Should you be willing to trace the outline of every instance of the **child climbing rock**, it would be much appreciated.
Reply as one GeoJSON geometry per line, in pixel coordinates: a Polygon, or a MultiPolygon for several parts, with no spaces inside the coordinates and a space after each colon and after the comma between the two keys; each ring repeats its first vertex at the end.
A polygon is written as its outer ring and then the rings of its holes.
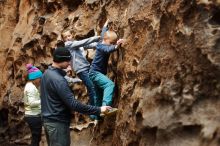
{"type": "MultiPolygon", "coordinates": [[[[117,40],[117,36],[115,32],[113,31],[109,31],[107,26],[109,20],[107,20],[103,27],[101,35],[101,41],[97,44],[96,49],[96,53],[91,65],[89,76],[95,86],[96,95],[95,104],[97,106],[107,106],[105,105],[111,106],[112,104],[114,90],[115,84],[106,76],[107,72],[107,67],[110,54],[118,49],[118,46],[124,42],[124,40],[122,39],[117,40]]],[[[117,110],[118,109],[114,108],[108,113],[116,112],[117,110]]]]}
{"type": "Polygon", "coordinates": [[[41,115],[40,96],[38,88],[37,88],[40,84],[40,80],[42,76],[42,72],[37,68],[31,64],[27,64],[26,66],[28,73],[28,81],[25,86],[24,91],[24,96],[25,114],[25,120],[28,124],[30,128],[32,136],[31,145],[32,146],[39,146],[39,145],[41,138],[42,123],[41,119],[41,115]]]}
{"type": "Polygon", "coordinates": [[[87,89],[89,97],[89,101],[90,105],[94,105],[95,91],[95,89],[93,84],[89,77],[89,75],[90,63],[89,63],[84,55],[84,49],[93,48],[95,44],[92,43],[99,41],[100,37],[101,36],[96,36],[85,39],[79,41],[73,40],[73,36],[70,31],[71,30],[66,30],[68,31],[64,31],[61,35],[62,38],[65,43],[65,48],[67,48],[70,52],[72,57],[71,61],[71,65],[72,69],[76,72],[77,75],[82,81],[85,85],[87,89]]]}

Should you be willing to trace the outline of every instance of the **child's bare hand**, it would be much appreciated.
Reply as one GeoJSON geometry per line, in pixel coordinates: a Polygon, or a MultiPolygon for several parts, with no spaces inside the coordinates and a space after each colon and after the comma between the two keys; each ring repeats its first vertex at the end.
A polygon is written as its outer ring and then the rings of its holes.
{"type": "Polygon", "coordinates": [[[119,39],[116,44],[119,45],[124,43],[125,41],[125,39],[119,39]]]}

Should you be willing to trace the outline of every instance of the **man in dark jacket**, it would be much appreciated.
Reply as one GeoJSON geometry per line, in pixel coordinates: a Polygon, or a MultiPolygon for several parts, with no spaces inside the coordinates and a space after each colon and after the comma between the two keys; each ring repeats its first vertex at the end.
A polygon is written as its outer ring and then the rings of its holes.
{"type": "Polygon", "coordinates": [[[43,122],[45,129],[47,141],[49,146],[70,146],[70,129],[69,129],[71,118],[71,112],[76,111],[84,114],[93,115],[99,115],[106,112],[112,108],[110,106],[106,106],[98,107],[87,105],[81,103],[75,99],[73,94],[70,89],[66,80],[64,77],[66,74],[66,72],[62,70],[66,68],[70,65],[71,56],[70,52],[64,48],[57,48],[53,54],[53,63],[44,74],[41,80],[41,107],[43,122]]]}

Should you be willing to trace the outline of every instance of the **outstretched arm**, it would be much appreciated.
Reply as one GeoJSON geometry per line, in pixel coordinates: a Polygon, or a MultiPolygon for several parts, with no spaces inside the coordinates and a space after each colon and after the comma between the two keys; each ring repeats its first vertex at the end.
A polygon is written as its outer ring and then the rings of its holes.
{"type": "Polygon", "coordinates": [[[61,99],[69,108],[70,109],[74,111],[79,112],[83,114],[87,114],[89,115],[93,114],[96,115],[100,115],[100,113],[104,113],[110,110],[111,110],[112,107],[108,106],[103,106],[99,107],[88,105],[83,104],[74,98],[74,96],[71,91],[69,87],[68,89],[68,85],[67,82],[63,81],[59,81],[59,82],[56,87],[58,92],[58,94],[61,98],[61,99]]]}
{"type": "MultiPolygon", "coordinates": [[[[102,51],[106,53],[110,53],[118,49],[119,46],[125,42],[125,40],[123,39],[119,39],[116,44],[117,45],[103,45],[103,43],[101,47],[100,47],[102,51]]],[[[99,49],[99,46],[98,47],[99,49]]]]}
{"type": "Polygon", "coordinates": [[[85,49],[95,49],[98,43],[99,42],[94,42],[90,44],[83,47],[85,49]]]}
{"type": "Polygon", "coordinates": [[[70,47],[72,49],[79,49],[77,48],[82,47],[90,44],[91,43],[99,41],[100,36],[95,36],[93,37],[92,37],[78,41],[69,41],[65,42],[65,47],[70,47]]]}
{"type": "Polygon", "coordinates": [[[104,34],[107,30],[108,32],[108,26],[109,20],[108,18],[104,25],[102,29],[101,35],[101,39],[105,38],[104,37],[104,34]]]}
{"type": "Polygon", "coordinates": [[[107,27],[109,22],[109,19],[107,19],[103,27],[107,27]]]}
{"type": "Polygon", "coordinates": [[[116,48],[117,50],[116,45],[103,45],[102,44],[101,49],[104,53],[110,53],[116,50],[116,48]]]}
{"type": "Polygon", "coordinates": [[[83,104],[77,100],[75,98],[73,94],[68,86],[67,82],[64,80],[60,80],[55,83],[57,93],[61,99],[65,104],[67,106],[73,111],[79,112],[83,114],[87,114],[89,115],[93,114],[96,115],[100,115],[101,111],[100,107],[92,106],[83,104]]]}

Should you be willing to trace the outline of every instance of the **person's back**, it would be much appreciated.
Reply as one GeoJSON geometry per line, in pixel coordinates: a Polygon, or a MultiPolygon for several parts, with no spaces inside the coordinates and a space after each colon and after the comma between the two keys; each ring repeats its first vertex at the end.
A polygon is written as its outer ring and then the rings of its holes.
{"type": "MultiPolygon", "coordinates": [[[[59,98],[59,92],[64,92],[70,89],[64,89],[67,88],[68,88],[68,84],[66,80],[62,75],[65,75],[65,71],[60,70],[51,66],[45,71],[45,72],[41,80],[41,96],[43,97],[41,102],[42,106],[42,116],[44,120],[52,120],[66,122],[70,123],[71,112],[68,107],[64,104],[63,103],[62,98],[59,98]],[[62,86],[65,87],[66,88],[62,88],[62,86]],[[60,90],[58,90],[60,88],[60,90]]],[[[72,94],[68,95],[72,98],[72,94]]],[[[70,93],[72,92],[68,92],[66,93],[70,93]]]]}
{"type": "Polygon", "coordinates": [[[95,71],[102,72],[100,73],[106,74],[107,72],[107,67],[110,54],[112,52],[116,50],[114,45],[110,45],[102,44],[100,41],[96,47],[96,53],[91,65],[90,70],[95,71]]]}

